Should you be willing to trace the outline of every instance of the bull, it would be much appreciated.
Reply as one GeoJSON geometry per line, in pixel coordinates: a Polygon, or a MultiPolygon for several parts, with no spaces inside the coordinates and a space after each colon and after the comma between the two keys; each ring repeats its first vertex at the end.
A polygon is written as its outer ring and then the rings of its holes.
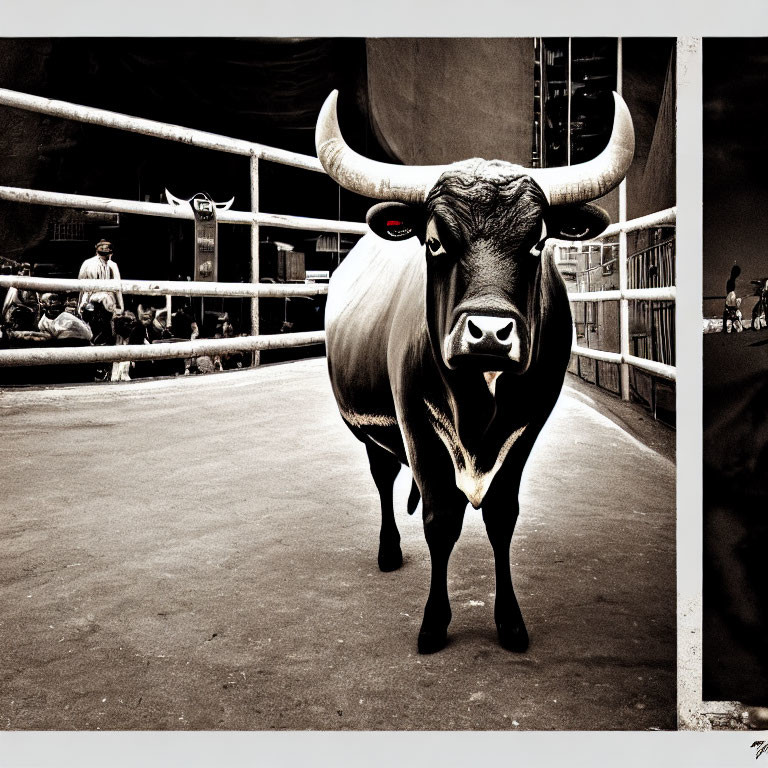
{"type": "Polygon", "coordinates": [[[330,280],[326,313],[327,359],[331,384],[343,421],[366,448],[371,474],[380,496],[381,513],[378,564],[382,571],[394,571],[404,562],[393,507],[393,485],[402,465],[410,466],[414,479],[407,510],[413,514],[421,498],[424,530],[431,561],[431,581],[418,639],[419,653],[434,653],[446,645],[451,612],[446,580],[449,557],[460,534],[467,502],[480,509],[494,556],[496,587],[494,615],[500,645],[509,651],[525,652],[530,640],[513,587],[508,553],[519,512],[518,492],[525,463],[560,394],[570,353],[573,326],[566,290],[546,243],[547,237],[582,241],[600,234],[608,224],[608,214],[591,203],[622,181],[634,155],[634,131],[626,103],[614,93],[614,121],[609,144],[595,160],[567,168],[529,169],[503,161],[472,159],[444,166],[406,167],[371,161],[348,147],[339,129],[335,90],[322,106],[316,129],[316,151],[325,170],[338,184],[367,197],[387,201],[374,206],[366,217],[370,230],[352,250],[330,280]]]}

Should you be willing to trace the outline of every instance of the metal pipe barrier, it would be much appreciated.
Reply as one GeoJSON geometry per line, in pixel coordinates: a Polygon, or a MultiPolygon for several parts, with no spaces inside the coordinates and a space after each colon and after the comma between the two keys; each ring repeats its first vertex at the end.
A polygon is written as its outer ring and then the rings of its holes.
{"type": "Polygon", "coordinates": [[[7,106],[57,117],[145,135],[186,144],[197,147],[257,158],[308,170],[324,173],[322,166],[317,158],[274,148],[257,143],[227,137],[211,133],[86,106],[46,98],[0,88],[0,105],[7,106]]]}
{"type": "MultiPolygon", "coordinates": [[[[240,336],[227,339],[199,339],[194,341],[168,343],[160,342],[147,345],[125,345],[60,348],[44,347],[0,350],[0,367],[49,365],[55,364],[102,363],[143,360],[159,360],[173,358],[187,358],[247,351],[254,352],[323,343],[325,339],[325,331],[286,334],[240,336]]],[[[189,281],[153,281],[41,278],[22,276],[0,276],[0,287],[15,287],[23,290],[76,292],[83,291],[105,291],[139,295],[214,296],[227,298],[312,296],[328,294],[328,284],[218,283],[197,283],[189,281]]]]}
{"type": "MultiPolygon", "coordinates": [[[[256,364],[259,349],[274,348],[252,340],[273,338],[258,335],[258,296],[315,295],[323,292],[319,286],[281,286],[260,284],[258,258],[259,226],[267,226],[365,235],[368,227],[364,224],[261,213],[258,208],[258,160],[262,159],[317,172],[324,172],[316,158],[206,132],[0,88],[0,105],[136,133],[207,149],[250,157],[251,212],[222,211],[217,218],[223,223],[251,226],[252,284],[222,284],[220,289],[213,284],[175,283],[152,283],[148,281],[120,281],[120,289],[127,293],[170,296],[178,286],[180,296],[244,296],[252,298],[251,319],[253,335],[232,340],[216,340],[217,345],[237,343],[226,351],[253,350],[256,364]]],[[[673,367],[629,355],[627,301],[635,299],[675,301],[675,288],[627,289],[626,233],[676,222],[676,208],[628,221],[621,215],[618,223],[608,227],[596,241],[618,234],[620,238],[619,256],[620,290],[568,295],[573,302],[619,300],[621,304],[621,354],[603,353],[573,345],[573,354],[618,362],[622,367],[622,399],[629,399],[628,364],[674,379],[676,371],[673,367]]],[[[0,186],[0,199],[14,202],[185,219],[194,219],[191,209],[169,205],[49,192],[0,186]]],[[[158,350],[141,350],[141,356],[133,359],[131,347],[31,350],[7,350],[0,352],[0,365],[44,363],[6,362],[15,359],[38,359],[42,352],[51,353],[50,361],[70,355],[102,361],[195,356],[181,344],[150,345],[158,350]]],[[[37,285],[64,286],[53,290],[116,289],[116,281],[40,281],[34,284],[0,278],[0,283],[38,290],[37,285]]],[[[291,346],[290,339],[302,334],[280,335],[280,346],[291,346]]]]}
{"type": "Polygon", "coordinates": [[[602,291],[592,291],[576,293],[571,293],[568,297],[570,301],[577,302],[607,301],[624,299],[631,300],[645,300],[674,301],[676,298],[676,289],[673,285],[668,287],[624,289],[626,290],[615,289],[602,291]]]}
{"type": "Polygon", "coordinates": [[[572,347],[572,352],[584,357],[610,363],[631,365],[672,381],[676,381],[676,371],[675,367],[654,361],[627,354],[627,355],[600,350],[582,347],[578,347],[578,352],[575,352],[576,347],[572,347]]]}
{"type": "MultiPolygon", "coordinates": [[[[218,222],[251,226],[251,284],[222,284],[220,288],[210,283],[199,286],[187,283],[145,283],[141,281],[121,281],[120,288],[123,292],[156,295],[251,297],[251,337],[239,337],[240,349],[253,351],[254,364],[258,365],[258,350],[277,346],[248,346],[244,339],[269,338],[258,335],[259,325],[258,297],[263,296],[309,296],[325,293],[327,288],[319,286],[301,286],[279,287],[259,283],[259,226],[364,235],[368,230],[366,224],[263,213],[259,211],[259,159],[316,172],[325,173],[317,158],[271,147],[261,144],[86,106],[41,97],[0,88],[0,105],[172,141],[203,149],[219,151],[248,157],[251,195],[250,212],[224,211],[217,214],[218,222]],[[178,292],[163,287],[179,287],[178,292]]],[[[156,216],[191,220],[195,217],[189,207],[50,192],[10,187],[0,187],[0,199],[13,202],[109,212],[156,216]]],[[[299,338],[300,334],[283,334],[280,346],[291,346],[290,339],[295,337],[297,345],[304,344],[299,338]]],[[[177,353],[179,345],[152,345],[167,348],[167,357],[188,356],[177,353]]],[[[95,282],[78,282],[72,290],[91,290],[95,282]]],[[[30,284],[0,283],[39,290],[30,284]]],[[[70,290],[70,284],[60,282],[61,290],[70,290]]],[[[157,349],[158,357],[142,357],[137,359],[163,359],[157,349]]],[[[99,360],[104,360],[105,350],[98,350],[99,360]]],[[[3,359],[12,359],[11,351],[6,351],[3,359]]],[[[111,290],[116,290],[113,281],[107,281],[111,290]]],[[[135,359],[122,356],[116,360],[135,359]]],[[[59,355],[63,350],[51,350],[59,355]]],[[[97,288],[105,289],[103,282],[97,288]]],[[[58,290],[49,284],[48,289],[58,290]]]]}
{"type": "MultiPolygon", "coordinates": [[[[621,221],[608,227],[600,236],[587,242],[597,242],[616,235],[620,236],[618,257],[620,281],[619,289],[568,293],[568,299],[573,302],[620,301],[619,321],[620,325],[620,353],[608,352],[580,346],[574,342],[571,349],[572,354],[597,360],[619,364],[621,368],[621,396],[623,400],[630,400],[628,369],[630,365],[668,380],[676,381],[676,367],[629,354],[629,337],[628,304],[630,300],[676,301],[676,286],[650,288],[627,288],[627,256],[626,234],[654,227],[675,225],[676,221],[676,206],[659,212],[627,221],[621,221]]],[[[556,241],[563,246],[571,245],[563,241],[556,241]]]]}
{"type": "MultiPolygon", "coordinates": [[[[182,219],[194,220],[194,214],[189,206],[173,206],[162,203],[154,203],[42,191],[14,187],[0,186],[0,199],[17,203],[32,204],[116,213],[124,213],[182,219]]],[[[369,231],[366,223],[348,222],[257,212],[229,211],[217,212],[217,220],[221,223],[240,225],[270,226],[292,229],[338,232],[348,234],[364,234],[369,231]]]]}
{"type": "Polygon", "coordinates": [[[101,363],[178,358],[191,358],[218,355],[237,352],[277,349],[322,343],[325,339],[325,331],[238,337],[227,339],[198,339],[194,341],[170,343],[163,342],[141,345],[123,345],[25,349],[0,350],[0,367],[101,363]]]}
{"type": "Polygon", "coordinates": [[[158,296],[165,295],[195,297],[212,296],[228,298],[261,297],[273,298],[301,296],[314,296],[328,294],[328,284],[229,283],[207,283],[188,281],[151,281],[131,280],[71,279],[0,275],[0,287],[10,287],[41,292],[115,292],[120,291],[125,294],[158,296]]]}

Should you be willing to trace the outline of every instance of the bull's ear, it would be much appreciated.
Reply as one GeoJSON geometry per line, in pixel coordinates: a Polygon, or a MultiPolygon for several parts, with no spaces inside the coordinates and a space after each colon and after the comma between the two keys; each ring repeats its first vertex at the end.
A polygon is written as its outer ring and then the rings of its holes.
{"type": "Polygon", "coordinates": [[[547,233],[549,237],[568,240],[588,240],[596,237],[604,231],[610,222],[610,218],[605,210],[594,204],[588,203],[587,204],[567,206],[558,206],[551,208],[546,217],[547,233]]]}
{"type": "Polygon", "coordinates": [[[425,237],[426,218],[424,209],[418,206],[395,202],[385,202],[376,205],[369,210],[366,217],[366,221],[371,230],[380,237],[389,241],[400,241],[416,236],[423,245],[425,237]]]}

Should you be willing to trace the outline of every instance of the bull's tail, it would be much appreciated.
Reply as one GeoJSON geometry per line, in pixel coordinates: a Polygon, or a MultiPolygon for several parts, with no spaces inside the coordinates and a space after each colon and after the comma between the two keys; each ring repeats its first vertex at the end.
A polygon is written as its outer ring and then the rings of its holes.
{"type": "Polygon", "coordinates": [[[407,503],[407,508],[408,514],[412,515],[415,511],[419,503],[420,499],[420,493],[417,485],[414,479],[413,480],[407,503]]]}

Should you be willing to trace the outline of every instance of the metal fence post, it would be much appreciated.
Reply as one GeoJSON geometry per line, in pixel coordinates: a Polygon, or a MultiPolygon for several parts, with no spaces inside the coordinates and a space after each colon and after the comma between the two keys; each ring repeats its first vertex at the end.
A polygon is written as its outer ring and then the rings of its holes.
{"type": "MultiPolygon", "coordinates": [[[[250,156],[250,187],[251,211],[255,214],[259,214],[259,157],[255,153],[250,156]]],[[[259,283],[259,242],[260,236],[259,225],[255,219],[251,226],[251,283],[259,283]]],[[[259,299],[255,295],[251,300],[251,334],[255,336],[259,334],[259,299]]],[[[260,353],[257,349],[253,351],[252,366],[258,366],[260,362],[260,353]]]]}
{"type": "MultiPolygon", "coordinates": [[[[629,301],[625,298],[620,298],[620,352],[623,357],[629,355],[629,301]]],[[[626,291],[628,287],[627,266],[627,234],[623,227],[619,234],[619,291],[626,291]]],[[[626,178],[619,184],[619,224],[624,225],[627,220],[627,193],[626,178]]],[[[630,400],[629,365],[624,361],[620,366],[621,398],[626,401],[630,400]]],[[[623,88],[623,60],[622,39],[619,37],[617,52],[617,92],[621,95],[623,88]]]]}
{"type": "MultiPolygon", "coordinates": [[[[625,298],[620,298],[620,351],[623,356],[629,355],[630,350],[629,339],[629,300],[625,298]]],[[[628,289],[627,270],[627,233],[623,230],[619,235],[619,290],[624,291],[628,289]]],[[[627,363],[621,363],[621,399],[628,401],[630,397],[629,380],[629,367],[627,363]]],[[[619,219],[622,224],[626,221],[626,182],[622,181],[619,191],[619,219]]]]}

